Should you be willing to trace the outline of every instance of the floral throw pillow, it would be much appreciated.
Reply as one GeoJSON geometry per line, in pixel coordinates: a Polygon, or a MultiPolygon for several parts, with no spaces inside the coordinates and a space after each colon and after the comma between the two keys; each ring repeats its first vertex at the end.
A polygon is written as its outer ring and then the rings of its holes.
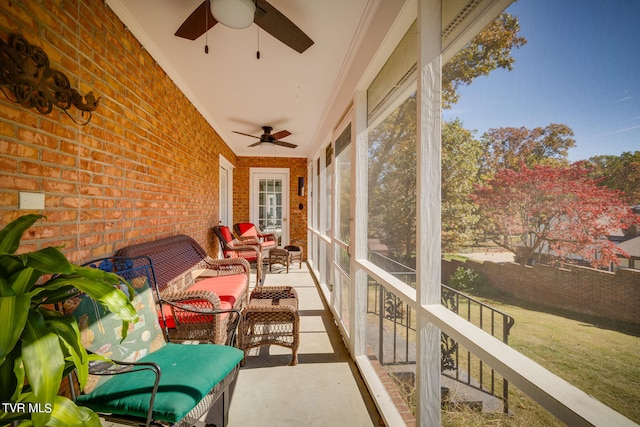
{"type": "MultiPolygon", "coordinates": [[[[133,362],[158,349],[165,345],[164,337],[157,319],[157,313],[152,291],[148,283],[145,275],[128,279],[133,288],[135,293],[132,302],[139,316],[139,320],[135,323],[130,323],[126,339],[122,340],[122,320],[112,313],[104,306],[83,294],[64,302],[64,311],[68,314],[73,314],[77,321],[80,331],[82,343],[87,350],[113,360],[133,362]]],[[[109,377],[91,377],[85,387],[84,392],[89,392],[109,377]]],[[[127,294],[128,290],[126,286],[122,285],[121,289],[127,294]]]]}

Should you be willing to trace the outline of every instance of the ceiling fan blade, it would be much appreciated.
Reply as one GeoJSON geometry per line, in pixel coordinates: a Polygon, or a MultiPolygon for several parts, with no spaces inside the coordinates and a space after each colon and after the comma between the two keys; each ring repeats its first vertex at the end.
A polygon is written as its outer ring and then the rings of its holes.
{"type": "Polygon", "coordinates": [[[248,146],[249,147],[254,147],[259,145],[263,143],[262,141],[259,141],[255,143],[248,146]]]}
{"type": "Polygon", "coordinates": [[[300,53],[302,53],[314,43],[304,32],[285,16],[265,0],[257,0],[257,7],[254,22],[264,30],[283,43],[300,53]]]}
{"type": "Polygon", "coordinates": [[[292,134],[290,132],[286,130],[283,130],[273,134],[272,133],[272,137],[277,140],[284,138],[292,134]]]}
{"type": "Polygon", "coordinates": [[[258,136],[256,136],[240,132],[236,131],[231,131],[234,133],[242,135],[251,137],[260,139],[260,137],[258,136]]]}
{"type": "Polygon", "coordinates": [[[277,145],[290,148],[296,148],[297,146],[298,145],[282,141],[276,140],[272,142],[274,143],[272,144],[277,145]]]}
{"type": "Polygon", "coordinates": [[[196,8],[175,33],[176,36],[191,40],[195,40],[206,32],[218,22],[211,13],[209,5],[209,0],[205,0],[201,5],[196,8]]]}

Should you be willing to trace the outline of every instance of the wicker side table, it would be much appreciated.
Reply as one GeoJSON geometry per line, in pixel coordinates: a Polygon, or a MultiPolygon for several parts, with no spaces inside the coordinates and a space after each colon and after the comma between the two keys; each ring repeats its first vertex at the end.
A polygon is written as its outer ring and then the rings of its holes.
{"type": "Polygon", "coordinates": [[[243,350],[246,356],[248,350],[265,345],[277,345],[292,349],[292,358],[290,366],[297,365],[297,354],[299,343],[299,325],[298,300],[296,290],[289,286],[256,287],[251,294],[249,304],[243,309],[240,325],[239,348],[243,350]]]}
{"type": "Polygon", "coordinates": [[[269,271],[273,271],[271,270],[272,265],[277,263],[281,264],[286,267],[287,274],[289,271],[289,251],[286,249],[278,248],[274,248],[269,251],[269,271]]]}

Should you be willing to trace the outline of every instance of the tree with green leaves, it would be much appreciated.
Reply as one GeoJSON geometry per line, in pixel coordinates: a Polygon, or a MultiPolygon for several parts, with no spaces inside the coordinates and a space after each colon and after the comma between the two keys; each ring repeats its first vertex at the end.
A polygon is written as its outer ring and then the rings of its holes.
{"type": "MultiPolygon", "coordinates": [[[[416,224],[416,101],[414,93],[369,134],[369,223],[370,237],[379,238],[396,251],[396,259],[410,266],[414,257],[416,224]]],[[[443,247],[447,250],[454,250],[471,242],[474,236],[473,231],[478,220],[473,202],[462,195],[465,190],[468,195],[477,179],[480,162],[481,144],[463,127],[461,122],[455,120],[449,123],[443,121],[442,157],[443,213],[442,217],[443,247]]],[[[520,28],[517,18],[507,13],[503,13],[482,31],[443,67],[443,107],[450,108],[459,98],[458,88],[471,83],[476,77],[487,75],[497,68],[512,69],[514,61],[511,51],[526,44],[526,40],[518,35],[520,28]]]]}
{"type": "Polygon", "coordinates": [[[589,159],[594,168],[591,176],[602,181],[600,182],[609,188],[621,191],[629,200],[632,205],[640,205],[640,150],[633,152],[624,152],[620,156],[608,155],[595,156],[589,159]]]}
{"type": "Polygon", "coordinates": [[[394,252],[394,258],[406,265],[412,265],[415,249],[416,213],[416,98],[415,92],[380,124],[369,133],[369,178],[368,182],[369,196],[369,223],[370,237],[377,237],[384,241],[394,252]]]}
{"type": "Polygon", "coordinates": [[[458,90],[461,86],[470,84],[475,78],[488,75],[494,70],[499,68],[512,71],[515,59],[512,55],[513,49],[519,48],[526,44],[526,39],[519,35],[520,27],[517,17],[505,12],[503,13],[479,33],[448,62],[443,67],[443,108],[447,109],[452,107],[459,99],[460,95],[458,90]]]}
{"type": "Polygon", "coordinates": [[[464,128],[462,122],[458,119],[442,123],[442,188],[441,192],[442,226],[442,251],[447,252],[452,252],[462,247],[472,245],[478,236],[478,223],[480,219],[477,210],[477,205],[468,197],[474,188],[474,184],[479,181],[480,166],[483,150],[481,142],[475,139],[472,132],[464,128]]]}
{"type": "Polygon", "coordinates": [[[568,149],[574,146],[573,131],[567,125],[552,123],[545,127],[537,127],[533,129],[509,127],[490,129],[481,137],[485,148],[483,163],[483,172],[490,176],[494,172],[501,169],[519,169],[522,164],[531,167],[536,165],[565,166],[569,163],[567,159],[568,149]]]}

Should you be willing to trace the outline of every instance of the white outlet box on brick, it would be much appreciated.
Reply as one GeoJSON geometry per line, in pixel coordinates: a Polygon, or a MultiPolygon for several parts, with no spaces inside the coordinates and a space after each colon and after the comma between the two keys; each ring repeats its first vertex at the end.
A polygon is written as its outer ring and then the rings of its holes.
{"type": "Polygon", "coordinates": [[[19,195],[20,210],[40,210],[44,209],[45,205],[45,195],[42,193],[20,192],[19,195]]]}

